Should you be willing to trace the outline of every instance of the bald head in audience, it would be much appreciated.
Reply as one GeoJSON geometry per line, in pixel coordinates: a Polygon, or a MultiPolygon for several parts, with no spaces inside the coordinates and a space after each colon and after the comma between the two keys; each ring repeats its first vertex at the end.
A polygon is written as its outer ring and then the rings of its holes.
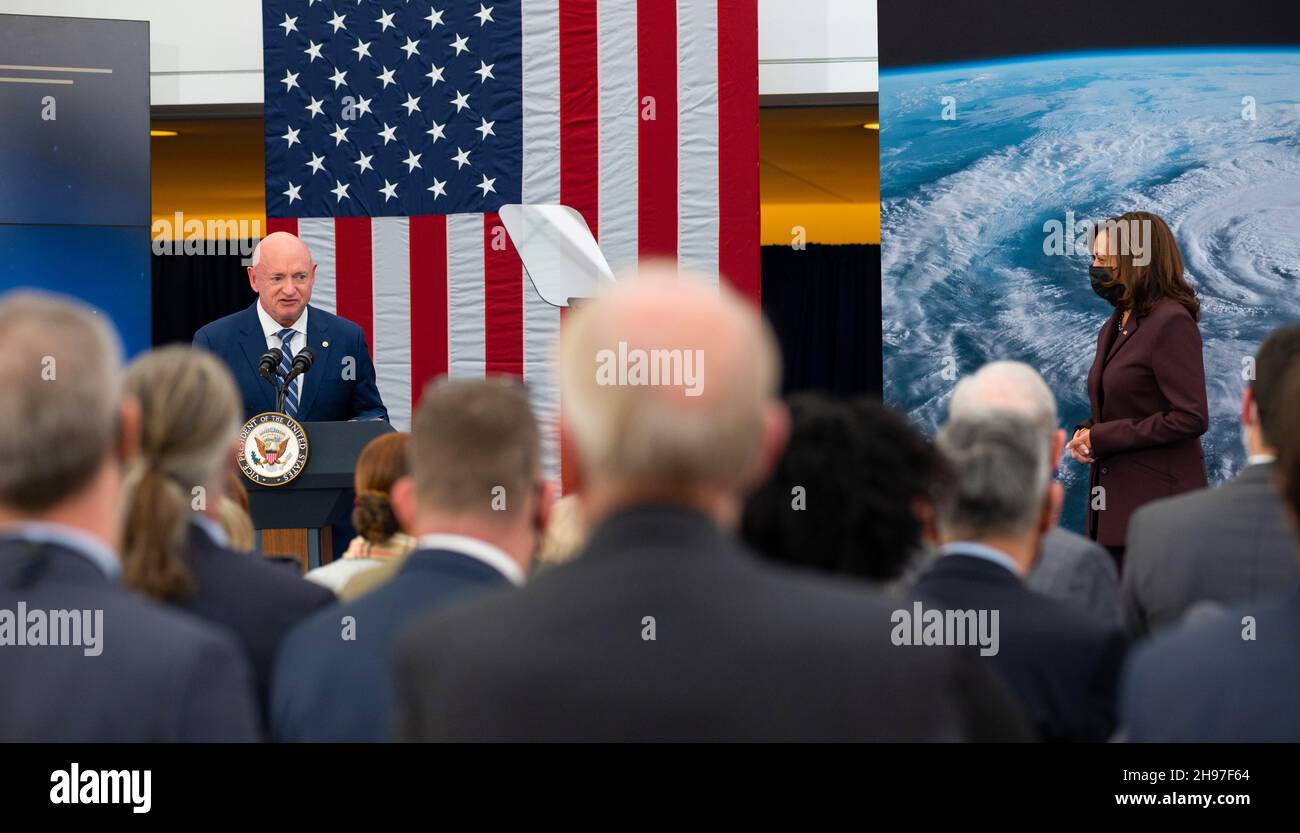
{"type": "Polygon", "coordinates": [[[615,284],[605,295],[581,308],[566,322],[561,345],[561,380],[565,435],[576,446],[586,512],[592,521],[623,505],[652,502],[682,505],[704,511],[725,528],[737,525],[741,498],[768,473],[787,441],[789,414],[777,398],[779,359],[774,337],[756,309],[728,290],[663,269],[643,269],[637,277],[615,284]]]}

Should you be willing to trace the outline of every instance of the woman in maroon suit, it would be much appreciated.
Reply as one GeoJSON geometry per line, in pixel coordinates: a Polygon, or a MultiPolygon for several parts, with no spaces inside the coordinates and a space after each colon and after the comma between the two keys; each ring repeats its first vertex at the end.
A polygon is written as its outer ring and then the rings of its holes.
{"type": "Polygon", "coordinates": [[[1115,308],[1099,334],[1095,359],[1087,378],[1092,417],[1078,426],[1068,447],[1074,460],[1091,465],[1087,533],[1112,553],[1118,565],[1122,565],[1128,521],[1134,511],[1147,502],[1207,486],[1200,438],[1209,425],[1199,320],[1200,306],[1194,291],[1185,280],[1183,262],[1173,234],[1163,219],[1146,212],[1129,212],[1100,225],[1095,241],[1090,278],[1094,291],[1115,308]]]}

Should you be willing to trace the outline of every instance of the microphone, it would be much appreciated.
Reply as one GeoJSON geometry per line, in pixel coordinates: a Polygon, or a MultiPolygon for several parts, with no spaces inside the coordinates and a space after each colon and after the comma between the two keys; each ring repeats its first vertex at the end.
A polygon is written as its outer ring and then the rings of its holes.
{"type": "Polygon", "coordinates": [[[286,386],[294,379],[300,375],[305,374],[310,368],[314,361],[314,353],[309,346],[304,346],[302,350],[296,354],[292,362],[290,371],[285,380],[286,386]]]}
{"type": "Polygon", "coordinates": [[[278,367],[281,353],[277,350],[269,350],[262,355],[259,361],[259,371],[262,376],[273,383],[272,374],[278,367]]]}

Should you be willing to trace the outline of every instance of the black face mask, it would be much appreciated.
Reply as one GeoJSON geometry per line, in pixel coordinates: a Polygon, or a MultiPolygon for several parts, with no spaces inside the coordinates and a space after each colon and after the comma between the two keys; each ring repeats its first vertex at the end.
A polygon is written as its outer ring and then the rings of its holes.
{"type": "Polygon", "coordinates": [[[1104,285],[1114,279],[1108,267],[1098,266],[1091,266],[1089,270],[1090,282],[1094,292],[1109,303],[1112,307],[1117,306],[1124,293],[1123,285],[1117,283],[1110,286],[1104,285]]]}

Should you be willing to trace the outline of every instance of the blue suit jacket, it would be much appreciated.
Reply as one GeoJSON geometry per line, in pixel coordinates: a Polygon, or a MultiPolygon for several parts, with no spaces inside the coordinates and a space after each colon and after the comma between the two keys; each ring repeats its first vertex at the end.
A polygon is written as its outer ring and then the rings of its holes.
{"type": "Polygon", "coordinates": [[[1300,684],[1300,590],[1293,590],[1275,599],[1247,603],[1217,620],[1168,627],[1138,649],[1126,670],[1121,690],[1121,719],[1129,741],[1144,742],[1300,742],[1300,710],[1295,707],[1300,684]],[[1255,617],[1254,639],[1243,639],[1243,617],[1255,617]]]}
{"type": "Polygon", "coordinates": [[[393,738],[395,724],[393,685],[396,640],[404,627],[419,616],[451,604],[470,594],[494,587],[509,588],[508,580],[493,568],[469,556],[447,550],[419,550],[411,554],[392,580],[351,602],[327,607],[299,624],[282,642],[274,671],[271,698],[271,733],[277,741],[385,741],[393,738]],[[345,617],[351,617],[353,639],[344,638],[345,617]]]}
{"type": "MultiPolygon", "coordinates": [[[[307,342],[315,354],[313,366],[305,375],[303,393],[297,416],[298,421],[343,421],[355,419],[389,419],[378,390],[374,366],[361,327],[311,305],[308,317],[307,342]],[[344,376],[350,364],[354,372],[344,376]]],[[[276,388],[258,373],[258,361],[268,349],[255,301],[249,308],[204,325],[194,336],[193,346],[207,349],[221,358],[234,375],[244,403],[245,419],[275,410],[276,388]]]]}
{"type": "Polygon", "coordinates": [[[88,657],[82,647],[0,647],[0,742],[182,742],[253,741],[258,739],[257,715],[248,663],[232,635],[191,616],[138,597],[112,581],[89,559],[58,544],[33,546],[11,540],[0,542],[0,610],[16,611],[20,602],[29,610],[102,610],[101,655],[88,657]]]}
{"type": "Polygon", "coordinates": [[[185,560],[195,579],[195,593],[173,604],[198,617],[229,629],[240,641],[249,658],[261,715],[265,714],[274,656],[280,642],[293,626],[314,612],[335,603],[336,597],[329,590],[258,557],[232,551],[214,542],[200,526],[190,524],[185,560]]]}

